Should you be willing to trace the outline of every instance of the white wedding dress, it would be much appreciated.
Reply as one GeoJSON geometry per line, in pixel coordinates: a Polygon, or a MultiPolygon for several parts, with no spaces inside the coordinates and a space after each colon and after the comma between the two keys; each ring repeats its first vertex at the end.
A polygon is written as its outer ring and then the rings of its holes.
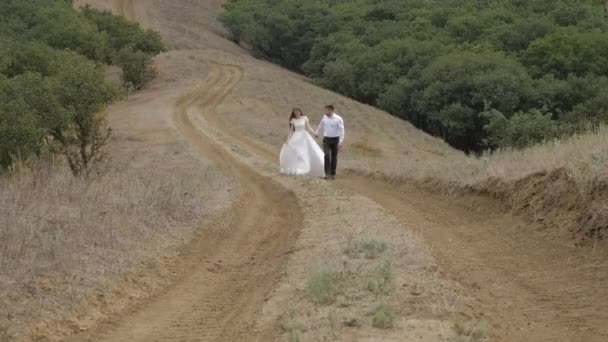
{"type": "Polygon", "coordinates": [[[324,153],[312,136],[306,131],[307,121],[307,117],[302,117],[298,119],[292,119],[291,123],[294,128],[294,130],[280,151],[280,168],[282,173],[292,175],[309,175],[317,177],[325,177],[324,164],[324,153]]]}

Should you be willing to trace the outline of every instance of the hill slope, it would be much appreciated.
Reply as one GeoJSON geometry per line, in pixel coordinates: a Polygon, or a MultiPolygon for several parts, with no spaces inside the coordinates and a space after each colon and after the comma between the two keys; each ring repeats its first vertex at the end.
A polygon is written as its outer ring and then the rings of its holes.
{"type": "MultiPolygon", "coordinates": [[[[227,215],[203,229],[171,266],[176,275],[171,286],[152,299],[142,300],[135,310],[108,320],[109,324],[95,325],[96,319],[111,317],[114,311],[103,307],[95,320],[85,313],[69,321],[86,332],[74,336],[74,340],[141,341],[176,339],[248,341],[254,336],[268,342],[296,336],[305,340],[414,341],[441,341],[455,337],[450,327],[455,320],[486,321],[490,327],[488,335],[496,340],[571,340],[604,341],[607,337],[606,267],[601,250],[593,256],[562,239],[553,240],[505,212],[502,202],[463,196],[457,200],[428,194],[406,185],[395,186],[349,175],[332,184],[318,180],[281,177],[276,170],[277,151],[286,137],[290,107],[302,106],[313,122],[319,121],[324,104],[334,103],[347,122],[347,142],[340,167],[371,175],[421,182],[428,177],[450,189],[476,184],[501,170],[488,172],[487,166],[503,164],[468,158],[440,141],[387,114],[312,85],[307,79],[255,58],[222,37],[222,30],[215,20],[221,1],[100,0],[85,2],[112,9],[161,32],[172,51],[157,58],[160,76],[149,88],[108,111],[112,123],[122,135],[153,138],[158,133],[192,145],[196,159],[209,160],[239,181],[240,191],[227,215]],[[318,305],[310,300],[310,283],[325,267],[336,281],[337,294],[327,305],[318,305]],[[371,238],[381,239],[389,245],[379,259],[353,257],[352,246],[371,238]],[[390,304],[397,318],[389,330],[374,329],[379,304],[390,304]],[[390,261],[388,291],[375,292],[374,281],[383,259],[390,261]],[[158,100],[165,104],[159,112],[158,100]],[[275,327],[279,320],[283,333],[275,327]]],[[[506,175],[512,180],[532,169],[534,165],[506,175]]],[[[154,138],[133,148],[154,149],[154,138]]],[[[38,336],[54,336],[44,329],[37,332],[38,336]]],[[[175,164],[176,168],[193,167],[189,164],[175,164]]],[[[457,329],[456,333],[467,334],[467,329],[457,329]]],[[[114,153],[121,156],[119,144],[114,153]]]]}

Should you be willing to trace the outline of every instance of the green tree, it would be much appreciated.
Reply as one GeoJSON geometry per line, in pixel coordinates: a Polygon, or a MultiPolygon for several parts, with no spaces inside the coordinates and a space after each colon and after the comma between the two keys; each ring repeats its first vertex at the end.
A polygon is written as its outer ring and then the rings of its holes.
{"type": "MultiPolygon", "coordinates": [[[[112,15],[110,11],[101,11],[94,9],[87,5],[82,10],[85,18],[94,23],[100,32],[105,33],[108,38],[108,43],[111,50],[110,54],[114,54],[126,47],[130,46],[134,51],[140,51],[152,56],[160,53],[166,50],[159,33],[151,30],[145,30],[140,27],[139,23],[130,22],[124,17],[112,15]]],[[[112,56],[107,56],[107,62],[112,62],[112,56]]]]}
{"type": "Polygon", "coordinates": [[[103,147],[107,142],[111,132],[106,125],[105,118],[102,114],[104,108],[109,104],[116,94],[115,90],[112,85],[105,81],[103,69],[94,63],[82,59],[75,55],[67,59],[65,65],[59,72],[55,78],[56,85],[55,96],[65,109],[70,119],[66,124],[57,124],[48,132],[52,138],[52,143],[60,153],[64,155],[72,171],[75,176],[88,175],[94,165],[104,158],[103,147]]]}
{"type": "Polygon", "coordinates": [[[485,114],[489,119],[488,123],[484,127],[487,133],[488,138],[485,140],[488,146],[494,148],[498,147],[503,148],[507,147],[524,148],[534,144],[554,139],[558,137],[560,131],[558,123],[551,119],[551,113],[544,114],[536,109],[528,113],[519,112],[508,119],[501,113],[497,111],[493,111],[485,114]]]}
{"type": "Polygon", "coordinates": [[[35,72],[45,76],[49,76],[56,73],[61,62],[60,55],[55,50],[44,44],[36,41],[29,42],[10,42],[5,44],[6,48],[0,51],[0,57],[3,61],[2,74],[10,78],[28,72],[35,72]]]}
{"type": "Polygon", "coordinates": [[[523,61],[529,68],[532,75],[536,77],[540,77],[546,74],[553,74],[561,78],[566,78],[570,73],[579,76],[584,76],[588,74],[603,75],[608,75],[608,33],[594,32],[589,32],[581,33],[574,29],[564,29],[532,42],[524,55],[523,61]]]}
{"type": "Polygon", "coordinates": [[[23,98],[11,98],[9,88],[14,87],[9,80],[0,77],[0,169],[5,168],[11,165],[15,158],[22,157],[26,157],[39,151],[41,138],[44,136],[44,132],[40,127],[38,123],[37,118],[23,98]]]}
{"type": "Polygon", "coordinates": [[[52,47],[59,49],[69,49],[85,56],[90,59],[97,61],[104,61],[107,54],[108,44],[107,36],[98,30],[95,24],[89,21],[80,13],[75,11],[64,2],[58,2],[56,5],[44,8],[40,12],[40,22],[32,28],[29,34],[52,47]]]}
{"type": "Polygon", "coordinates": [[[423,87],[417,95],[417,111],[429,113],[431,119],[439,129],[434,133],[441,134],[449,143],[466,150],[478,150],[482,145],[484,118],[481,114],[489,107],[497,110],[509,116],[521,107],[530,91],[530,80],[524,68],[514,60],[502,55],[493,53],[485,53],[457,52],[440,57],[426,68],[421,75],[423,87]]]}

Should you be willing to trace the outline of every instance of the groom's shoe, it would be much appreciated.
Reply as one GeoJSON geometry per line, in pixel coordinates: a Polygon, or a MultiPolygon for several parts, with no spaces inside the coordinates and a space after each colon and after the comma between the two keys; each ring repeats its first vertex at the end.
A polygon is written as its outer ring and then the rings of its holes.
{"type": "Polygon", "coordinates": [[[336,175],[331,175],[329,178],[329,179],[334,180],[336,179],[336,175]]]}

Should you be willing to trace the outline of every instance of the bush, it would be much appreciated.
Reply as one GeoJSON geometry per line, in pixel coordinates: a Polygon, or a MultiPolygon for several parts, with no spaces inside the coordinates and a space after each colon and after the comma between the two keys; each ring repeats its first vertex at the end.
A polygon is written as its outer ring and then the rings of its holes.
{"type": "Polygon", "coordinates": [[[88,58],[97,61],[104,61],[107,54],[108,45],[107,36],[98,30],[95,24],[87,20],[83,15],[72,9],[69,5],[64,2],[57,2],[56,5],[44,8],[40,11],[41,21],[31,29],[31,35],[52,47],[59,49],[68,49],[83,55],[88,58]]]}
{"type": "Polygon", "coordinates": [[[560,132],[558,124],[551,118],[551,114],[545,114],[536,110],[526,113],[520,112],[507,119],[502,113],[495,111],[485,114],[489,119],[489,123],[484,127],[488,136],[486,142],[489,148],[506,147],[524,148],[528,146],[557,138],[560,132]]]}
{"type": "Polygon", "coordinates": [[[369,238],[371,239],[364,240],[357,243],[350,243],[345,250],[345,254],[357,259],[361,254],[367,259],[375,259],[387,249],[387,245],[385,241],[381,239],[375,238],[369,238]]]}
{"type": "MultiPolygon", "coordinates": [[[[2,90],[0,90],[0,169],[5,168],[11,165],[15,159],[22,157],[26,157],[39,151],[40,147],[41,139],[45,133],[39,127],[36,116],[28,107],[26,102],[22,99],[6,99],[2,94],[2,90]]],[[[8,86],[5,81],[0,80],[0,88],[4,88],[8,86]]]]}
{"type": "Polygon", "coordinates": [[[572,111],[563,116],[563,120],[579,126],[584,125],[588,123],[595,126],[598,126],[604,123],[608,122],[608,94],[604,93],[587,100],[575,106],[572,111]]]}
{"type": "Polygon", "coordinates": [[[452,330],[457,334],[456,342],[480,342],[485,341],[486,333],[487,328],[484,322],[468,321],[470,322],[457,322],[453,325],[452,330]]]}
{"type": "Polygon", "coordinates": [[[310,275],[307,285],[309,294],[314,302],[318,304],[329,304],[334,301],[337,291],[335,281],[336,283],[336,275],[325,268],[321,268],[310,275]]]}
{"type": "Polygon", "coordinates": [[[575,29],[564,29],[537,40],[531,43],[524,56],[524,61],[529,67],[530,71],[533,76],[539,77],[546,74],[553,74],[561,78],[565,78],[570,74],[574,74],[578,76],[583,76],[587,74],[602,75],[608,74],[608,33],[596,32],[588,32],[582,33],[575,29]]]}
{"type": "Polygon", "coordinates": [[[111,132],[106,125],[105,118],[102,113],[106,106],[112,101],[116,94],[116,90],[104,78],[104,70],[98,65],[83,59],[76,55],[67,55],[64,66],[55,77],[56,87],[54,93],[63,108],[62,112],[67,114],[67,120],[54,120],[48,130],[51,137],[52,145],[57,151],[65,156],[72,171],[75,176],[87,175],[95,164],[103,159],[104,155],[102,149],[109,137],[111,132]]]}
{"type": "Polygon", "coordinates": [[[141,89],[144,85],[155,77],[156,73],[151,56],[142,51],[134,50],[131,46],[127,46],[119,51],[113,58],[114,63],[122,68],[123,72],[123,76],[122,76],[124,85],[128,88],[141,89]]]}
{"type": "Polygon", "coordinates": [[[94,9],[87,5],[82,10],[85,17],[96,25],[99,30],[107,35],[108,39],[108,43],[111,51],[107,61],[111,63],[111,56],[126,47],[131,46],[133,50],[140,51],[152,56],[160,53],[166,50],[162,41],[159,33],[151,30],[143,30],[138,23],[130,22],[124,17],[112,15],[110,11],[101,11],[94,9]]]}
{"type": "Polygon", "coordinates": [[[20,42],[11,41],[6,43],[2,51],[0,51],[0,57],[3,61],[3,66],[1,72],[5,77],[11,78],[27,72],[34,72],[46,77],[51,76],[57,73],[61,62],[61,53],[45,44],[36,41],[20,42]]]}
{"type": "Polygon", "coordinates": [[[394,327],[394,322],[395,316],[392,308],[388,305],[384,304],[380,304],[375,307],[372,313],[372,326],[379,329],[390,329],[394,327]]]}
{"type": "Polygon", "coordinates": [[[65,109],[60,104],[55,94],[57,83],[52,79],[44,77],[37,73],[27,72],[10,79],[0,77],[0,128],[2,132],[0,140],[0,167],[7,168],[17,156],[24,159],[34,154],[39,155],[46,137],[51,127],[66,124],[68,120],[65,109]]]}

